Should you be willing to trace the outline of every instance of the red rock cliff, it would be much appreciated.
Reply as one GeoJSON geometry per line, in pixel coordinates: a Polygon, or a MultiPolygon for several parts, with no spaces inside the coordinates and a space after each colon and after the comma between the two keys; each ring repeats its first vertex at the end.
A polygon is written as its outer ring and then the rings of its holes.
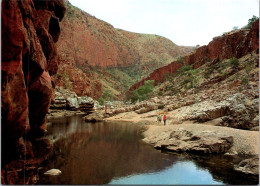
{"type": "Polygon", "coordinates": [[[193,49],[192,48],[182,47],[178,46],[169,40],[159,36],[148,34],[142,34],[134,33],[114,28],[112,25],[96,18],[74,6],[73,7],[68,1],[66,4],[67,12],[61,24],[61,33],[59,41],[57,43],[57,48],[60,60],[59,70],[55,78],[56,85],[67,88],[75,92],[79,95],[86,95],[98,99],[102,92],[102,87],[105,88],[108,84],[113,86],[109,88],[122,93],[126,90],[118,89],[118,87],[123,87],[123,85],[116,86],[121,82],[117,80],[114,82],[107,82],[106,79],[117,79],[115,74],[111,73],[112,77],[107,76],[107,73],[98,73],[96,69],[113,68],[135,69],[138,65],[138,74],[147,75],[155,69],[172,61],[177,56],[186,54],[193,49]]]}
{"type": "MultiPolygon", "coordinates": [[[[207,46],[203,46],[197,49],[195,53],[185,56],[184,61],[185,65],[193,65],[194,68],[197,68],[208,62],[215,62],[234,57],[239,58],[251,52],[256,51],[258,52],[259,46],[259,19],[253,25],[250,30],[241,30],[230,32],[221,36],[213,38],[213,39],[207,46]]],[[[173,75],[179,68],[184,66],[176,61],[174,61],[168,65],[160,68],[151,73],[148,77],[137,83],[133,85],[130,89],[130,91],[136,90],[139,86],[143,85],[146,80],[154,80],[156,85],[157,84],[164,81],[164,77],[166,73],[173,75]]]]}
{"type": "Polygon", "coordinates": [[[32,141],[33,145],[37,143],[36,139],[42,136],[46,130],[46,124],[45,117],[48,111],[52,96],[54,92],[54,84],[51,76],[57,72],[58,68],[56,47],[55,44],[58,40],[60,33],[60,28],[59,23],[63,18],[66,9],[62,0],[45,1],[27,0],[3,0],[1,11],[2,30],[1,34],[2,38],[1,44],[2,54],[1,62],[2,82],[1,86],[2,90],[2,103],[1,107],[2,115],[2,126],[1,130],[2,138],[2,184],[18,184],[33,183],[32,179],[24,182],[19,182],[19,177],[17,172],[10,172],[6,166],[10,161],[17,160],[21,157],[28,156],[27,158],[35,157],[40,154],[34,150],[38,148],[36,146],[29,156],[28,151],[30,151],[31,142],[25,140],[28,139],[32,141]],[[27,152],[20,149],[25,149],[28,145],[27,152]]]}

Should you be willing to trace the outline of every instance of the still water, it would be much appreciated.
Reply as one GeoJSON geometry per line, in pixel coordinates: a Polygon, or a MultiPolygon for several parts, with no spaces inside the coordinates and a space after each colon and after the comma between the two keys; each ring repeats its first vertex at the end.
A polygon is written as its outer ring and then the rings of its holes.
{"type": "Polygon", "coordinates": [[[227,165],[230,161],[219,157],[208,157],[203,160],[199,157],[192,157],[184,155],[166,153],[156,150],[151,146],[141,141],[143,128],[139,125],[126,123],[105,123],[105,122],[93,124],[84,122],[80,115],[72,117],[52,120],[48,128],[48,137],[54,141],[54,150],[47,160],[43,163],[42,168],[39,173],[40,177],[38,184],[108,184],[205,184],[209,185],[212,184],[216,185],[221,184],[251,184],[247,182],[240,181],[241,176],[233,173],[227,165]],[[62,174],[58,176],[47,176],[42,173],[53,168],[62,170],[62,174]]]}

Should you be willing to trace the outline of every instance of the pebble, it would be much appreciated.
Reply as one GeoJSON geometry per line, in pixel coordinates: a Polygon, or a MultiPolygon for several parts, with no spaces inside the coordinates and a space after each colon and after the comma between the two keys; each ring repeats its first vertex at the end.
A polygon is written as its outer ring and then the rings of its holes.
{"type": "Polygon", "coordinates": [[[49,175],[53,176],[60,175],[62,172],[58,169],[51,169],[49,170],[44,173],[45,175],[49,175]]]}

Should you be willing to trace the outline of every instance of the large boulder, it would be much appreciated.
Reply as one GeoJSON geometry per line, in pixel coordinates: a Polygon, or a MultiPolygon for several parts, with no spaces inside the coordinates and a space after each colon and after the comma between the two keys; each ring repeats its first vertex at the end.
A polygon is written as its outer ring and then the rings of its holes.
{"type": "Polygon", "coordinates": [[[88,122],[99,122],[104,120],[105,116],[106,115],[102,112],[95,112],[93,113],[88,115],[84,117],[84,120],[88,122]]]}
{"type": "Polygon", "coordinates": [[[74,92],[67,89],[65,89],[61,87],[56,87],[55,98],[51,106],[52,109],[63,110],[71,110],[75,111],[78,110],[82,111],[86,113],[90,113],[93,112],[94,104],[94,100],[91,98],[87,96],[84,96],[80,97],[74,92]]]}
{"type": "Polygon", "coordinates": [[[94,104],[94,100],[91,98],[87,96],[81,96],[83,97],[78,97],[78,101],[79,107],[80,110],[86,113],[90,113],[93,112],[94,104]]]}
{"type": "Polygon", "coordinates": [[[176,131],[172,131],[169,136],[164,139],[164,140],[157,142],[154,146],[155,148],[160,149],[165,149],[169,151],[180,152],[186,152],[204,154],[215,154],[224,153],[228,151],[231,147],[233,143],[233,138],[230,136],[217,136],[211,133],[207,133],[199,136],[197,135],[193,135],[192,131],[182,130],[178,130],[176,131]]]}
{"type": "Polygon", "coordinates": [[[257,156],[258,157],[254,157],[252,158],[246,159],[242,161],[237,165],[234,166],[235,170],[248,174],[259,175],[259,157],[257,156]]]}

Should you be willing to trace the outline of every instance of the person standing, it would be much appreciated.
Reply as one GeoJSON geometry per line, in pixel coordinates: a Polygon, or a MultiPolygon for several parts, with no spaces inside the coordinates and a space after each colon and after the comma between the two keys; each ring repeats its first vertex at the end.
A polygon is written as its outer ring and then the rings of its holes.
{"type": "Polygon", "coordinates": [[[167,118],[165,114],[163,117],[164,123],[164,127],[166,124],[166,122],[167,118]]]}
{"type": "Polygon", "coordinates": [[[105,105],[105,112],[107,115],[107,105],[105,105]]]}

